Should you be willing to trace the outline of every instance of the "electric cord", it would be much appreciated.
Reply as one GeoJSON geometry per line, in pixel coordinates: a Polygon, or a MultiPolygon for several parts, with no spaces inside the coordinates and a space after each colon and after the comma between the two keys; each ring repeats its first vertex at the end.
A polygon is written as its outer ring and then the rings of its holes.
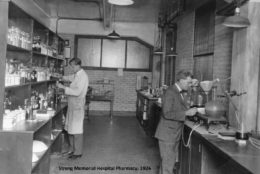
{"type": "Polygon", "coordinates": [[[182,134],[182,141],[184,146],[188,148],[190,148],[190,142],[192,133],[199,127],[204,123],[200,123],[197,125],[193,126],[191,131],[190,131],[187,143],[185,143],[184,136],[184,129],[183,127],[182,134]]]}

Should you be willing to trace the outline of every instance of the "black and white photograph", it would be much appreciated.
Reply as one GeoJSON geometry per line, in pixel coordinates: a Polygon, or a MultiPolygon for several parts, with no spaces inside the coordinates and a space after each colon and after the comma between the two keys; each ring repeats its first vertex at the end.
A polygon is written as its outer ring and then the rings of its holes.
{"type": "Polygon", "coordinates": [[[260,168],[260,0],[0,0],[0,86],[0,150],[0,174],[260,174],[260,168]]]}

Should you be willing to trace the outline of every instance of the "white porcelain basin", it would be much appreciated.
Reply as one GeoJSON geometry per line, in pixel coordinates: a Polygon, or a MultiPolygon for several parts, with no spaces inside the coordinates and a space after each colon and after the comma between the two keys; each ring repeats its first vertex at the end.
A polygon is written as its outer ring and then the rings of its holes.
{"type": "Polygon", "coordinates": [[[32,148],[33,152],[33,153],[37,154],[41,154],[42,153],[48,149],[47,145],[41,141],[37,140],[34,140],[33,143],[33,150],[32,148]]]}

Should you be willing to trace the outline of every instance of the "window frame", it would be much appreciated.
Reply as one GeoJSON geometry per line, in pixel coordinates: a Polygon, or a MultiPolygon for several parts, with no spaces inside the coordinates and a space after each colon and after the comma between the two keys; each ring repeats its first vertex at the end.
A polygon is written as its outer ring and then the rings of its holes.
{"type": "MultiPolygon", "coordinates": [[[[121,37],[118,39],[112,39],[115,40],[121,40],[125,41],[125,67],[122,69],[125,71],[135,71],[150,72],[152,71],[153,57],[153,46],[146,42],[136,37],[121,37]],[[149,49],[149,67],[147,68],[126,68],[127,60],[127,42],[130,41],[135,41],[143,45],[149,49]]],[[[111,39],[106,36],[102,35],[75,35],[74,42],[74,57],[77,57],[78,45],[78,40],[83,38],[90,39],[101,39],[101,50],[100,48],[101,53],[100,62],[102,62],[103,54],[102,49],[103,51],[103,40],[106,39],[111,39]]],[[[118,69],[119,68],[101,67],[101,65],[100,63],[100,67],[88,66],[83,66],[83,69],[90,70],[106,70],[117,71],[118,69]]]]}

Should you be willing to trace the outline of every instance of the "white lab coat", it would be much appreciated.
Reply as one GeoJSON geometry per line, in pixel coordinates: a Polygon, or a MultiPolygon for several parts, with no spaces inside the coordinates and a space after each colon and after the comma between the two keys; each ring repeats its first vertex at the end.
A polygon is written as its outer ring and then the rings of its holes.
{"type": "Polygon", "coordinates": [[[64,76],[63,79],[66,80],[71,81],[71,82],[70,86],[65,88],[65,94],[68,95],[68,109],[66,118],[65,123],[65,130],[67,130],[69,134],[82,134],[83,132],[83,128],[85,109],[85,98],[87,91],[89,83],[88,76],[86,72],[82,69],[81,68],[75,75],[69,76],[64,76]]]}

